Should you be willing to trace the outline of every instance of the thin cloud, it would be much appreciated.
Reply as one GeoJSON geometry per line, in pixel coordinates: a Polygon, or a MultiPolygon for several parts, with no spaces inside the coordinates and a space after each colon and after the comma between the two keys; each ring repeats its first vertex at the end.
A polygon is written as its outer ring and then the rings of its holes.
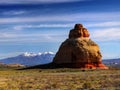
{"type": "Polygon", "coordinates": [[[3,15],[21,15],[27,13],[24,11],[5,11],[7,12],[2,12],[3,15]]]}
{"type": "Polygon", "coordinates": [[[28,23],[33,22],[51,22],[62,21],[66,22],[68,21],[72,22],[73,20],[73,22],[84,21],[107,21],[105,20],[114,21],[112,20],[116,21],[116,20],[118,21],[120,17],[120,12],[115,12],[113,13],[82,13],[74,14],[66,15],[68,14],[58,15],[52,15],[40,16],[28,17],[30,16],[26,17],[21,17],[7,18],[0,18],[0,24],[15,23],[17,23],[30,22],[28,23]]]}
{"type": "Polygon", "coordinates": [[[107,27],[120,26],[120,22],[118,21],[113,21],[109,22],[105,22],[97,23],[89,24],[86,26],[91,27],[107,27]]]}
{"type": "Polygon", "coordinates": [[[72,2],[85,1],[89,1],[87,0],[0,0],[0,4],[43,4],[56,3],[61,3],[72,2]]]}
{"type": "Polygon", "coordinates": [[[21,34],[15,33],[0,33],[0,43],[15,43],[13,42],[20,43],[31,43],[35,42],[33,43],[44,42],[56,42],[61,41],[66,38],[66,35],[62,33],[57,33],[59,34],[55,33],[44,34],[46,33],[38,34],[39,33],[29,34],[19,33],[21,34]]]}
{"type": "Polygon", "coordinates": [[[16,30],[24,30],[26,28],[62,28],[73,27],[74,24],[41,24],[37,25],[18,25],[13,27],[15,31],[16,30]]]}
{"type": "MultiPolygon", "coordinates": [[[[57,24],[53,23],[54,24],[42,24],[34,25],[30,24],[22,25],[17,25],[12,28],[15,30],[23,30],[27,28],[29,29],[30,28],[72,28],[74,25],[74,23],[66,23],[62,24],[62,23],[57,24]]],[[[93,28],[97,27],[97,28],[101,27],[105,28],[112,27],[119,27],[120,26],[120,22],[118,21],[114,22],[116,21],[113,21],[109,22],[99,22],[101,23],[98,22],[90,24],[89,23],[85,25],[87,26],[85,27],[95,27],[93,28]]]]}

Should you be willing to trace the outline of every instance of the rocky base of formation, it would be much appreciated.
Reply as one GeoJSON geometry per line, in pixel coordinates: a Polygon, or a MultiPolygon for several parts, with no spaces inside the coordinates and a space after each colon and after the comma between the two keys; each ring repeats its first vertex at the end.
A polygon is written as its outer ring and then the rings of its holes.
{"type": "MultiPolygon", "coordinates": [[[[107,68],[104,64],[100,63],[102,64],[86,64],[76,63],[78,64],[74,63],[62,63],[60,64],[55,64],[57,68],[73,68],[86,69],[108,69],[108,66],[107,68]]],[[[55,67],[54,66],[54,68],[55,68],[55,67]]]]}
{"type": "Polygon", "coordinates": [[[20,69],[20,70],[29,69],[38,69],[36,68],[43,69],[51,69],[64,68],[70,68],[74,69],[72,68],[77,69],[83,70],[96,69],[108,69],[108,67],[107,67],[103,64],[93,65],[95,64],[85,64],[81,65],[81,63],[77,64],[77,65],[70,63],[65,63],[57,64],[52,62],[52,63],[40,65],[33,66],[20,69]]]}

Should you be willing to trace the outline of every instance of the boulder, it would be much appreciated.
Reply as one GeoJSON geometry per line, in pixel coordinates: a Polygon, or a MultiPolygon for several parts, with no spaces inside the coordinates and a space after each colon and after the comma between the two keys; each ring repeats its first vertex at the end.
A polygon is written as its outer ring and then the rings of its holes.
{"type": "Polygon", "coordinates": [[[70,30],[69,36],[68,39],[65,40],[61,45],[53,60],[53,63],[61,67],[70,68],[76,68],[93,69],[108,69],[108,67],[107,67],[103,64],[102,63],[102,57],[99,46],[93,41],[89,38],[90,35],[87,29],[82,26],[84,25],[80,24],[76,24],[74,28],[75,29],[70,30]]]}

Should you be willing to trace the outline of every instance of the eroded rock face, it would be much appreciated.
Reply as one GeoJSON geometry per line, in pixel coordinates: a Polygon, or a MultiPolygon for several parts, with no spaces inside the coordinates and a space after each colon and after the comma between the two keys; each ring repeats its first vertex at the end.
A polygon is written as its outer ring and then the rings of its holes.
{"type": "Polygon", "coordinates": [[[93,41],[89,38],[90,35],[87,29],[82,26],[84,25],[80,24],[76,24],[74,28],[75,29],[70,30],[69,37],[69,38],[62,43],[59,49],[54,58],[53,63],[57,64],[63,67],[80,68],[87,68],[94,69],[98,68],[103,69],[108,69],[108,67],[106,67],[106,66],[102,64],[102,56],[100,52],[99,46],[93,41]]]}

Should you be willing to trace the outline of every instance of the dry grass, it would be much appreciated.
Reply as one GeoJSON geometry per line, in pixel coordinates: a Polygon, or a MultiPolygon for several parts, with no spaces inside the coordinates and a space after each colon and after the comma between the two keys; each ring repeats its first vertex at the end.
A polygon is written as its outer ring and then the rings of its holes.
{"type": "Polygon", "coordinates": [[[110,70],[94,70],[82,71],[78,69],[45,69],[47,70],[42,69],[26,70],[20,70],[7,69],[3,70],[0,70],[0,90],[120,90],[120,69],[114,70],[116,69],[110,70]]]}

